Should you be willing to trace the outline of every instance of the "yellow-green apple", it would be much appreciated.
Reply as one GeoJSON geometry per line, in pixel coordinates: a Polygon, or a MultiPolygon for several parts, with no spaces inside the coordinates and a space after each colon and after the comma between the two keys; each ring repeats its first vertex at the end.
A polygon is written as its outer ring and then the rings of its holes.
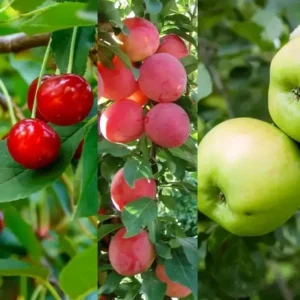
{"type": "Polygon", "coordinates": [[[263,121],[249,118],[236,118],[224,122],[211,129],[200,143],[198,151],[198,209],[230,232],[242,236],[257,236],[269,233],[286,222],[294,213],[300,204],[300,153],[295,142],[276,127],[263,121]]]}
{"type": "Polygon", "coordinates": [[[300,37],[295,37],[282,47],[272,59],[270,73],[270,80],[268,100],[269,112],[275,124],[285,133],[296,141],[300,142],[300,61],[299,57],[300,49],[300,37]]]}

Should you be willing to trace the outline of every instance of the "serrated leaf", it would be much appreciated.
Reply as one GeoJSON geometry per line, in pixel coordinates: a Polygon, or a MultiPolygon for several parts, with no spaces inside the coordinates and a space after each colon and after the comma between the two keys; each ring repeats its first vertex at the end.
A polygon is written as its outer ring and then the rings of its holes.
{"type": "Polygon", "coordinates": [[[124,166],[124,178],[125,180],[132,189],[136,180],[142,178],[146,178],[150,179],[152,176],[152,171],[150,163],[147,161],[142,160],[138,160],[130,158],[126,162],[124,166]]]}
{"type": "Polygon", "coordinates": [[[189,237],[187,238],[181,238],[177,237],[177,240],[182,246],[186,256],[191,265],[196,266],[198,263],[198,252],[197,243],[197,239],[189,237]]]}
{"type": "Polygon", "coordinates": [[[131,153],[130,150],[123,145],[117,144],[112,143],[106,140],[101,140],[98,144],[98,154],[109,154],[115,157],[123,157],[131,153]]]}
{"type": "Polygon", "coordinates": [[[25,169],[15,162],[10,155],[7,148],[6,141],[0,141],[0,202],[8,202],[24,198],[46,187],[59,178],[71,161],[79,143],[83,137],[83,128],[84,122],[76,125],[63,127],[56,126],[52,126],[56,132],[60,135],[62,143],[60,155],[54,163],[47,167],[37,170],[31,170],[25,169]]]}
{"type": "MultiPolygon", "coordinates": [[[[88,26],[86,27],[78,27],[77,32],[75,45],[74,52],[74,56],[72,72],[79,75],[83,76],[86,70],[89,51],[95,42],[95,26],[88,26]]],[[[66,73],[68,66],[73,29],[66,29],[64,30],[55,31],[52,35],[51,49],[54,57],[55,62],[57,66],[61,73],[66,73]]]]}
{"type": "Polygon", "coordinates": [[[63,290],[71,299],[78,300],[82,299],[89,294],[97,289],[97,267],[96,269],[98,255],[97,254],[97,244],[93,244],[93,245],[77,255],[67,264],[61,272],[59,277],[60,285],[63,290]]]}
{"type": "Polygon", "coordinates": [[[154,272],[146,272],[142,274],[143,281],[142,282],[142,286],[141,290],[144,292],[147,297],[147,300],[163,300],[166,292],[167,286],[167,285],[159,280],[156,276],[154,272]]]}
{"type": "Polygon", "coordinates": [[[192,266],[187,259],[186,256],[181,248],[177,248],[172,251],[172,258],[165,261],[166,274],[171,280],[179,283],[191,289],[195,298],[197,299],[198,284],[197,275],[197,266],[199,265],[192,266]]]}
{"type": "Polygon", "coordinates": [[[114,292],[119,285],[121,281],[123,278],[124,277],[120,275],[115,272],[111,272],[106,279],[104,283],[100,288],[98,291],[99,295],[106,294],[110,294],[114,292]]]}
{"type": "Polygon", "coordinates": [[[104,225],[100,225],[100,227],[98,229],[98,241],[99,241],[108,234],[113,232],[119,229],[124,226],[121,224],[102,224],[104,225]]]}
{"type": "Polygon", "coordinates": [[[157,202],[155,200],[147,198],[141,198],[137,200],[129,203],[125,207],[121,214],[121,218],[123,223],[127,230],[125,237],[131,237],[137,234],[144,228],[149,224],[155,220],[157,216],[158,210],[157,202]]]}

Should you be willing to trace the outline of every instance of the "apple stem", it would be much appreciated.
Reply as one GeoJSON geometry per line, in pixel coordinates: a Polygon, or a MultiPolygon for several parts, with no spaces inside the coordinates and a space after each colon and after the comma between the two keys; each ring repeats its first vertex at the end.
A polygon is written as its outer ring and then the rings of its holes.
{"type": "Polygon", "coordinates": [[[225,198],[226,199],[224,194],[220,191],[218,195],[218,199],[223,202],[224,200],[225,202],[225,198]]]}
{"type": "Polygon", "coordinates": [[[76,39],[78,28],[79,27],[74,27],[72,37],[70,49],[69,61],[68,66],[67,73],[71,73],[72,71],[73,63],[74,59],[75,45],[76,39]]]}
{"type": "Polygon", "coordinates": [[[51,47],[51,43],[52,39],[50,38],[44,57],[42,65],[39,76],[37,86],[35,93],[34,101],[33,106],[31,118],[35,118],[36,117],[37,103],[37,96],[38,90],[41,84],[42,78],[44,74],[46,66],[50,52],[51,47]]]}
{"type": "Polygon", "coordinates": [[[7,104],[9,112],[10,117],[12,124],[13,125],[17,123],[17,121],[13,107],[12,100],[2,80],[0,78],[0,87],[6,99],[7,104]]]}

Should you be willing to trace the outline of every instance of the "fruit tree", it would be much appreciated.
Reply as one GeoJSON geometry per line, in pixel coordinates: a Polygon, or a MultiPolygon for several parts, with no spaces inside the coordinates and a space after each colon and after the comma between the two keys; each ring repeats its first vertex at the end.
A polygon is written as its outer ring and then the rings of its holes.
{"type": "Polygon", "coordinates": [[[14,299],[82,299],[87,300],[97,298],[97,237],[97,215],[99,203],[97,192],[97,51],[96,43],[97,27],[97,1],[16,1],[1,1],[0,16],[0,135],[0,273],[1,281],[0,298],[9,300],[14,299]],[[86,279],[81,281],[79,273],[86,279]]]}
{"type": "Polygon", "coordinates": [[[300,7],[296,1],[241,1],[237,2],[229,1],[201,1],[199,9],[200,25],[199,53],[201,61],[199,72],[199,85],[200,99],[198,107],[199,148],[198,156],[198,208],[199,270],[198,275],[200,299],[214,300],[221,299],[297,299],[300,295],[298,286],[300,259],[299,254],[300,244],[299,211],[300,201],[299,184],[300,180],[299,121],[299,61],[297,53],[300,48],[299,30],[291,34],[292,38],[289,42],[290,33],[298,26],[299,20],[293,12],[299,11],[300,7]]]}
{"type": "Polygon", "coordinates": [[[98,112],[99,141],[98,145],[99,159],[99,171],[98,184],[101,197],[100,225],[98,230],[99,252],[99,299],[141,299],[158,300],[174,298],[187,299],[197,299],[197,233],[196,220],[197,216],[196,201],[197,186],[196,166],[197,144],[197,102],[198,98],[197,83],[197,1],[114,1],[102,0],[99,15],[99,62],[98,67],[99,77],[98,112]]]}

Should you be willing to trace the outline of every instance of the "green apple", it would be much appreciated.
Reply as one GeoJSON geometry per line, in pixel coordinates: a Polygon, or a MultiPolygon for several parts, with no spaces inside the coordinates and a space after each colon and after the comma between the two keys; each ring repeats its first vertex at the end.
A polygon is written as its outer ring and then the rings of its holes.
{"type": "Polygon", "coordinates": [[[272,60],[270,72],[270,81],[268,99],[269,112],[275,124],[285,133],[296,141],[300,142],[300,55],[299,57],[300,49],[300,37],[296,37],[290,41],[279,50],[272,60]]]}
{"type": "Polygon", "coordinates": [[[230,232],[243,236],[257,236],[269,233],[286,222],[295,212],[300,204],[300,153],[295,142],[274,126],[259,120],[248,118],[237,118],[223,122],[212,129],[199,144],[198,155],[198,209],[230,232]]]}

